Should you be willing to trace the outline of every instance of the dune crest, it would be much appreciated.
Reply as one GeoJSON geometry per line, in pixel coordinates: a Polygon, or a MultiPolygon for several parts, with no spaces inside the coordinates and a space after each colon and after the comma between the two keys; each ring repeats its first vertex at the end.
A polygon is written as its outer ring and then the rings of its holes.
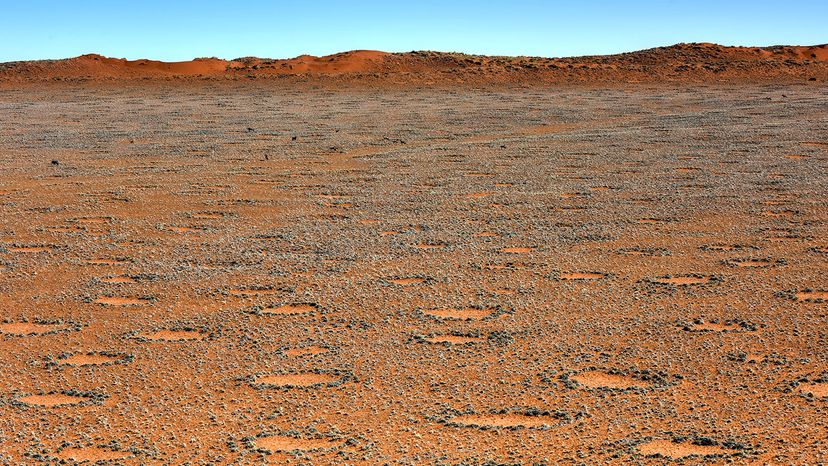
{"type": "Polygon", "coordinates": [[[0,63],[0,82],[84,81],[198,79],[283,79],[294,78],[398,84],[469,83],[652,82],[778,80],[828,80],[828,44],[803,46],[737,47],[705,43],[682,44],[613,55],[558,58],[485,56],[427,51],[396,53],[368,50],[354,50],[321,57],[304,55],[288,59],[245,57],[228,60],[216,58],[198,58],[189,61],[165,62],[145,59],[129,60],[89,54],[67,59],[0,63]]]}

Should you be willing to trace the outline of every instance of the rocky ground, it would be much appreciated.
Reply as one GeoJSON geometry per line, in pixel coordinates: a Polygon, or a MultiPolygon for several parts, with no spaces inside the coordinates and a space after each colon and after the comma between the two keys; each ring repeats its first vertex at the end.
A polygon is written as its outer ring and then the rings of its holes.
{"type": "Polygon", "coordinates": [[[0,90],[0,464],[94,463],[127,464],[465,464],[815,464],[827,461],[828,356],[826,349],[828,246],[828,96],[822,83],[799,85],[381,90],[229,83],[180,85],[30,86],[0,90]]]}

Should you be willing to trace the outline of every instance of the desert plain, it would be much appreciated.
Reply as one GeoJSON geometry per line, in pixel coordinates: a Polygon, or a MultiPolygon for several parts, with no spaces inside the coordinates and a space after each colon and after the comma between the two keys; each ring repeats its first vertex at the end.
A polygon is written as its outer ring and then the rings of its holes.
{"type": "Polygon", "coordinates": [[[781,60],[757,79],[716,80],[701,64],[693,79],[646,79],[646,70],[627,82],[612,82],[616,67],[592,81],[575,77],[558,84],[500,77],[487,84],[479,73],[464,86],[452,76],[403,82],[374,71],[363,81],[348,76],[256,78],[235,72],[218,78],[91,79],[70,71],[67,79],[9,79],[0,88],[0,464],[367,465],[818,464],[828,461],[828,203],[828,97],[824,64],[787,65],[781,60]]]}

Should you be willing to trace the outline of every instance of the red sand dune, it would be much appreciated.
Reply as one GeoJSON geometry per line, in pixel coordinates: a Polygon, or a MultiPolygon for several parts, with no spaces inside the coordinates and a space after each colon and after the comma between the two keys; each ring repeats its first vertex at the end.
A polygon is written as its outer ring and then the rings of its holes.
{"type": "Polygon", "coordinates": [[[806,79],[821,81],[828,79],[828,45],[804,46],[733,47],[704,43],[675,45],[616,55],[563,58],[523,57],[498,57],[424,51],[403,53],[391,53],[361,50],[320,57],[305,55],[290,59],[270,59],[247,57],[227,61],[215,58],[201,58],[185,62],[169,62],[117,59],[91,54],[69,59],[0,63],[0,82],[11,83],[74,80],[170,79],[234,79],[335,78],[339,81],[346,80],[403,84],[464,82],[477,83],[642,82],[677,81],[795,81],[806,79]]]}

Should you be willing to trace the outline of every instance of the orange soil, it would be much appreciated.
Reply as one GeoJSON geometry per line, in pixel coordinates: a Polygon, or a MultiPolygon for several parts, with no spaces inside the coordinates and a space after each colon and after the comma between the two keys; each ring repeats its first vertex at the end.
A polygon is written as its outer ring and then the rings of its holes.
{"type": "Polygon", "coordinates": [[[476,83],[649,82],[680,81],[697,81],[802,80],[814,77],[824,82],[828,76],[828,46],[730,47],[706,43],[689,43],[616,55],[563,58],[519,57],[500,57],[431,52],[389,53],[377,51],[357,50],[321,57],[305,55],[289,59],[271,59],[248,57],[226,60],[214,58],[201,58],[183,62],[164,62],[142,59],[133,61],[90,54],[68,59],[0,63],[0,82],[24,82],[66,80],[85,80],[254,79],[326,78],[333,82],[354,81],[394,84],[476,83]]]}

